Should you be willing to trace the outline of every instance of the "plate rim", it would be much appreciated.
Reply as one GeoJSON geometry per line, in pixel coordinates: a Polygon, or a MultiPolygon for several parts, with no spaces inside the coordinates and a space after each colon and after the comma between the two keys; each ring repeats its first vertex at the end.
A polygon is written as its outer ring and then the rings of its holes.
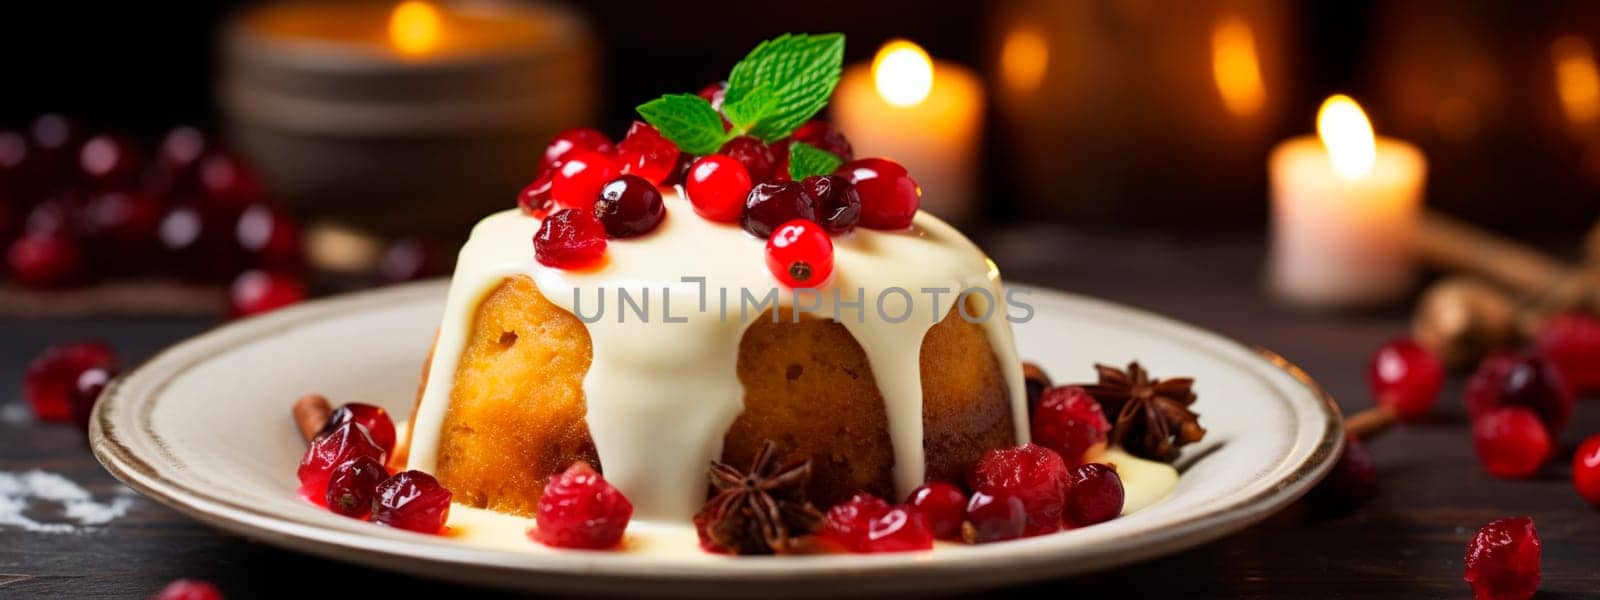
{"type": "MultiPolygon", "coordinates": [[[[294,326],[378,306],[406,303],[443,293],[447,279],[436,279],[321,299],[216,327],[164,349],[142,364],[111,381],[96,404],[90,422],[90,441],[95,457],[114,477],[146,496],[215,528],[291,550],[422,576],[501,586],[585,592],[638,591],[643,584],[661,585],[650,591],[666,595],[713,591],[694,586],[735,581],[770,582],[825,573],[824,585],[850,584],[856,593],[926,589],[974,589],[1007,583],[1067,576],[1123,565],[1187,549],[1232,534],[1261,521],[1301,496],[1332,467],[1344,444],[1343,416],[1334,399],[1305,371],[1274,352],[1165,315],[1107,300],[1020,283],[1007,284],[1048,300],[1091,305],[1200,335],[1248,353],[1283,373],[1311,395],[1325,423],[1312,448],[1271,485],[1251,495],[1184,517],[1172,526],[1105,542],[1106,551],[1070,560],[1043,537],[995,545],[965,559],[933,561],[923,553],[879,555],[863,561],[859,556],[749,557],[688,565],[594,552],[570,552],[524,555],[450,544],[418,534],[376,528],[342,529],[306,522],[205,493],[168,478],[119,435],[114,412],[140,400],[151,406],[167,382],[205,359],[209,352],[190,356],[202,349],[218,351],[262,340],[294,326]],[[150,388],[139,399],[131,399],[130,389],[140,384],[150,388]]],[[[788,590],[798,594],[817,592],[812,588],[788,590]]]]}

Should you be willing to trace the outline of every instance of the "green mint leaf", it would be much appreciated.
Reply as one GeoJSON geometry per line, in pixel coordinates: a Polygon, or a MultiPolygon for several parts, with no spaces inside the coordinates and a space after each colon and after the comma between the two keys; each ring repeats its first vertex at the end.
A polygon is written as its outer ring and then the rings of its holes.
{"type": "Polygon", "coordinates": [[[694,94],[669,94],[638,106],[637,111],[648,123],[658,129],[663,136],[677,145],[680,150],[695,155],[703,155],[715,153],[729,137],[723,128],[721,117],[708,101],[694,94]]]}
{"type": "Polygon", "coordinates": [[[779,99],[770,85],[761,85],[731,104],[725,101],[723,108],[723,112],[736,131],[746,132],[758,122],[771,114],[776,107],[779,99]]]}
{"type": "Polygon", "coordinates": [[[737,103],[763,86],[769,86],[777,99],[776,105],[750,128],[750,133],[765,141],[772,142],[788,136],[825,106],[840,78],[845,37],[838,33],[820,35],[786,34],[761,43],[736,65],[730,75],[725,97],[725,103],[737,103]]]}
{"type": "Polygon", "coordinates": [[[793,141],[789,147],[789,169],[791,178],[796,181],[800,181],[806,177],[814,175],[826,175],[831,174],[843,164],[842,158],[830,152],[799,141],[793,141]]]}

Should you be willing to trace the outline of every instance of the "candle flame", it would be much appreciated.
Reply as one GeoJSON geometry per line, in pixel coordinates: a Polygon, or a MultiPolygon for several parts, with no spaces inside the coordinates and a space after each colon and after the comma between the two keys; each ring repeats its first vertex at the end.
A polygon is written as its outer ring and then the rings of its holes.
{"type": "Polygon", "coordinates": [[[904,40],[892,40],[880,48],[872,63],[871,70],[878,94],[891,105],[904,107],[918,105],[928,97],[933,84],[933,66],[929,55],[919,46],[912,42],[904,40]]]}
{"type": "Polygon", "coordinates": [[[1597,68],[1593,50],[1588,42],[1579,36],[1568,35],[1557,39],[1553,44],[1551,53],[1554,64],[1558,96],[1567,117],[1573,125],[1584,126],[1592,124],[1600,117],[1600,72],[1597,68]]]}
{"type": "Polygon", "coordinates": [[[1322,104],[1317,117],[1317,129],[1319,137],[1329,153],[1330,160],[1335,171],[1346,178],[1359,178],[1371,172],[1376,158],[1376,144],[1374,132],[1366,115],[1353,99],[1343,94],[1337,94],[1330,97],[1322,104]]]}
{"type": "Polygon", "coordinates": [[[440,34],[440,13],[432,4],[418,0],[408,0],[398,5],[392,12],[389,21],[389,36],[392,44],[400,53],[414,56],[424,54],[432,50],[438,45],[440,34]]]}
{"type": "Polygon", "coordinates": [[[1227,109],[1237,116],[1243,117],[1257,113],[1264,105],[1265,95],[1254,35],[1249,25],[1237,17],[1227,16],[1217,23],[1212,33],[1212,64],[1215,83],[1227,109]]]}
{"type": "Polygon", "coordinates": [[[1015,91],[1026,92],[1036,89],[1043,79],[1047,71],[1049,56],[1048,46],[1045,38],[1036,31],[1021,28],[1010,31],[1006,36],[1002,44],[1000,60],[1003,80],[1015,91]]]}

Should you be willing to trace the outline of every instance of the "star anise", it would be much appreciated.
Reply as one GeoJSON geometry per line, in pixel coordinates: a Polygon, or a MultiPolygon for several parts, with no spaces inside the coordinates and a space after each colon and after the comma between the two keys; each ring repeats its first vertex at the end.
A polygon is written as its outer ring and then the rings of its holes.
{"type": "Polygon", "coordinates": [[[822,527],[824,517],[806,498],[805,489],[811,474],[811,461],[809,457],[795,458],[779,465],[775,460],[776,444],[768,440],[745,473],[727,464],[714,461],[710,469],[710,482],[716,492],[693,518],[703,545],[709,548],[739,554],[781,554],[794,549],[795,538],[815,533],[822,527]]]}
{"type": "Polygon", "coordinates": [[[1108,365],[1096,364],[1099,383],[1083,386],[1101,405],[1113,425],[1109,441],[1120,446],[1132,454],[1155,460],[1170,462],[1179,456],[1181,446],[1201,440],[1206,432],[1198,422],[1198,415],[1188,410],[1197,397],[1192,390],[1193,378],[1152,379],[1144,368],[1135,361],[1130,363],[1125,371],[1108,365]]]}

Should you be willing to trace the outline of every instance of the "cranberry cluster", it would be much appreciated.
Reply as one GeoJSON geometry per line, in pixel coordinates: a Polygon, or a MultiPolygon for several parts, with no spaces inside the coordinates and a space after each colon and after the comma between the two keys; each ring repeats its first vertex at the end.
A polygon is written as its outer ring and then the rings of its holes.
{"type": "Polygon", "coordinates": [[[34,288],[61,288],[101,277],[155,274],[174,275],[198,282],[236,282],[230,295],[235,315],[253,314],[299,300],[305,295],[301,279],[302,260],[299,223],[270,199],[252,168],[195,127],[173,128],[150,153],[125,136],[113,134],[87,135],[79,124],[56,114],[37,117],[27,132],[0,131],[0,246],[4,247],[6,272],[15,283],[34,288]]]}
{"type": "Polygon", "coordinates": [[[368,519],[392,527],[423,533],[441,533],[448,518],[452,493],[429,474],[414,470],[392,473],[386,465],[396,443],[396,428],[384,409],[368,404],[350,403],[333,412],[323,430],[312,441],[301,461],[297,472],[302,497],[335,513],[356,519],[368,519]]]}

